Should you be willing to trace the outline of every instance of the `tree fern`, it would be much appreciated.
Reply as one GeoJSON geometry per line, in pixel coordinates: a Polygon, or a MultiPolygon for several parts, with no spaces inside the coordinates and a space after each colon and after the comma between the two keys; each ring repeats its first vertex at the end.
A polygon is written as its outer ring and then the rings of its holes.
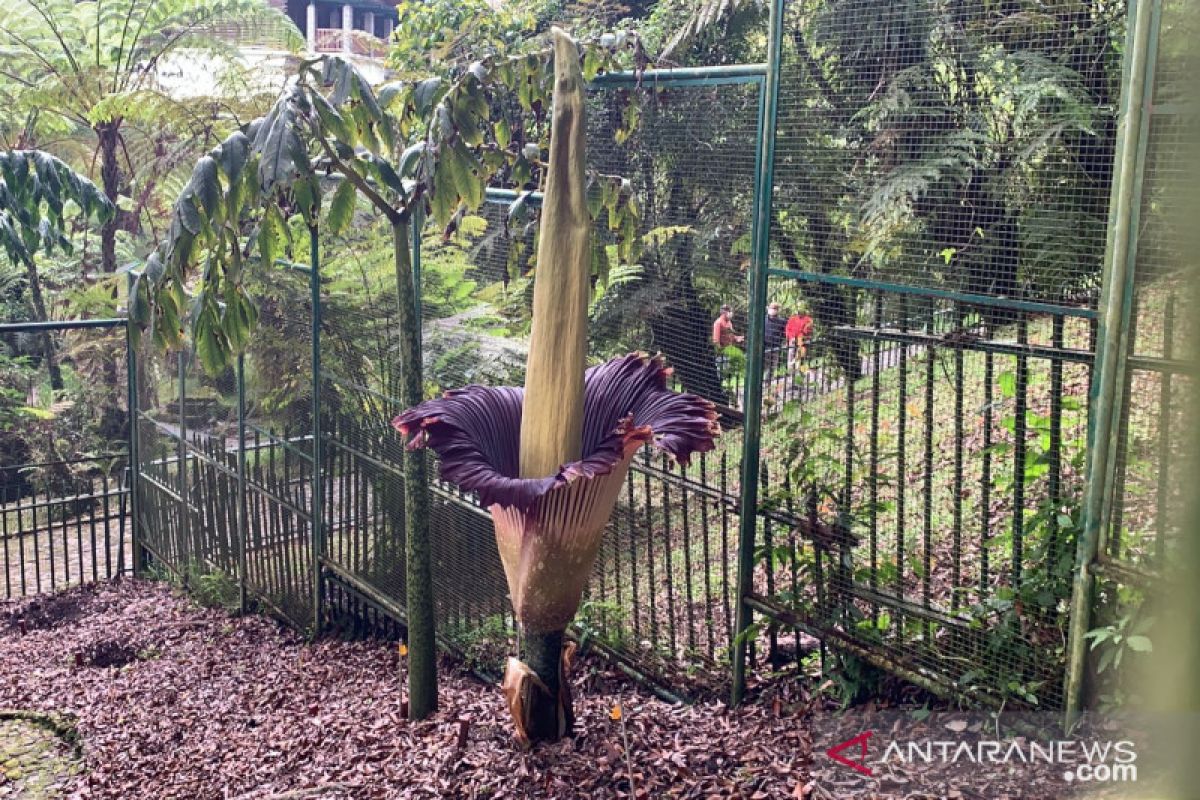
{"type": "MultiPolygon", "coordinates": [[[[123,155],[129,144],[128,131],[140,124],[175,130],[185,139],[198,138],[201,149],[210,145],[208,134],[224,113],[224,97],[207,104],[193,95],[186,104],[173,97],[161,74],[164,65],[202,59],[213,70],[245,73],[248,68],[239,58],[238,43],[270,41],[295,50],[303,40],[285,14],[258,0],[0,0],[0,76],[3,80],[5,107],[0,110],[0,128],[11,137],[16,130],[27,131],[26,138],[57,135],[89,138],[96,153],[104,193],[115,204],[121,196],[135,198],[134,215],[144,210],[147,173],[161,173],[154,161],[137,161],[123,155]],[[208,117],[197,115],[194,109],[204,109],[208,117]]],[[[102,232],[102,258],[107,272],[116,269],[116,233],[119,227],[137,227],[123,214],[108,222],[102,232]]]]}

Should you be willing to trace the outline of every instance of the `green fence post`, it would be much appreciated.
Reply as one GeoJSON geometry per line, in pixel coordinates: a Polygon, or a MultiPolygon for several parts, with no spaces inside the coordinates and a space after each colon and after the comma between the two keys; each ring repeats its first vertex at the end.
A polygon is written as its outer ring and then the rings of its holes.
{"type": "Polygon", "coordinates": [[[237,547],[239,598],[240,613],[245,614],[248,609],[247,582],[247,542],[246,445],[245,375],[244,368],[244,353],[238,353],[236,365],[237,399],[237,421],[238,439],[236,489],[237,495],[236,521],[238,542],[237,547]]]}
{"type": "Polygon", "coordinates": [[[772,206],[774,154],[782,48],[784,0],[772,0],[770,8],[767,71],[761,97],[756,154],[756,185],[753,214],[753,265],[750,276],[748,322],[746,345],[747,360],[744,393],[743,451],[741,469],[741,493],[737,574],[737,600],[733,650],[733,671],[730,703],[735,706],[743,700],[746,684],[747,632],[752,622],[753,611],[746,601],[753,588],[754,550],[757,522],[760,451],[764,332],[764,319],[767,291],[772,206]]]}
{"type": "MultiPolygon", "coordinates": [[[[139,424],[137,354],[133,344],[133,319],[126,321],[125,333],[126,339],[125,345],[127,366],[127,409],[129,424],[127,448],[128,453],[130,528],[132,570],[134,577],[141,577],[145,565],[140,531],[139,476],[138,428],[139,424]]],[[[118,554],[117,575],[122,574],[124,562],[124,538],[118,544],[118,554]]],[[[132,306],[133,274],[129,273],[128,285],[129,295],[128,305],[132,306]]]]}
{"type": "Polygon", "coordinates": [[[1078,541],[1070,617],[1065,694],[1065,723],[1072,725],[1082,709],[1087,651],[1085,636],[1090,628],[1094,588],[1094,565],[1107,534],[1106,528],[1114,499],[1112,490],[1122,409],[1118,407],[1129,344],[1127,332],[1131,311],[1137,244],[1137,232],[1149,122],[1147,110],[1152,100],[1161,0],[1131,0],[1123,93],[1112,189],[1096,349],[1096,367],[1089,398],[1088,459],[1081,534],[1078,541]]]}
{"type": "Polygon", "coordinates": [[[324,512],[323,449],[321,441],[321,372],[320,333],[322,321],[322,310],[320,292],[319,249],[318,228],[315,224],[309,227],[310,247],[310,284],[312,311],[311,352],[312,390],[311,430],[312,438],[312,476],[311,541],[313,609],[313,636],[318,636],[321,630],[322,606],[322,560],[324,556],[324,512]]]}
{"type": "MultiPolygon", "coordinates": [[[[186,440],[187,433],[186,412],[186,376],[188,357],[187,348],[181,348],[178,353],[177,364],[178,398],[178,418],[179,434],[177,444],[177,486],[179,497],[180,519],[179,525],[180,537],[180,547],[191,547],[190,517],[187,489],[187,463],[186,440]]],[[[190,553],[186,554],[179,552],[180,560],[175,566],[186,587],[188,583],[190,553]]],[[[164,557],[170,557],[164,552],[164,557]]]]}

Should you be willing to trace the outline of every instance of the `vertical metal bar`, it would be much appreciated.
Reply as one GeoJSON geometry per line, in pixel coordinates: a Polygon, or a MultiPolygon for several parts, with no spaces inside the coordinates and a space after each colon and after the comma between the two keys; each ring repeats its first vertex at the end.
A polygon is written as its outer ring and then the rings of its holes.
{"type": "MultiPolygon", "coordinates": [[[[186,349],[180,349],[177,358],[177,371],[179,414],[178,428],[179,436],[176,449],[177,455],[177,488],[179,496],[179,540],[181,548],[190,542],[190,516],[188,508],[188,498],[186,460],[186,438],[187,434],[186,413],[186,376],[188,355],[186,349]]],[[[189,571],[185,553],[179,552],[175,566],[183,576],[183,581],[186,587],[189,571]]]]}
{"type": "MultiPolygon", "coordinates": [[[[728,486],[729,467],[728,462],[728,451],[722,450],[719,467],[719,489],[720,495],[719,508],[721,516],[720,524],[722,567],[722,592],[723,606],[725,614],[726,633],[731,645],[734,635],[734,613],[731,598],[729,574],[728,568],[731,563],[729,541],[729,520],[730,500],[728,486]]],[[[636,595],[634,599],[636,606],[637,600],[636,595]]]]}
{"type": "MultiPolygon", "coordinates": [[[[132,570],[135,577],[141,577],[145,567],[143,552],[139,494],[140,460],[138,435],[139,421],[139,405],[138,388],[141,378],[137,366],[137,351],[133,344],[132,326],[136,324],[130,319],[126,325],[125,351],[127,371],[127,405],[128,425],[129,503],[132,570]]],[[[117,569],[118,575],[124,570],[124,535],[118,542],[117,569]]],[[[127,304],[132,306],[133,273],[129,273],[127,293],[128,297],[127,304]]]]}
{"type": "Polygon", "coordinates": [[[1162,0],[1130,0],[1130,24],[1125,52],[1125,82],[1115,158],[1116,166],[1110,201],[1109,230],[1104,267],[1094,376],[1089,395],[1088,465],[1083,508],[1083,522],[1076,553],[1076,570],[1072,596],[1065,692],[1065,719],[1069,725],[1077,719],[1082,704],[1086,654],[1085,635],[1090,628],[1093,585],[1092,565],[1103,543],[1108,511],[1110,478],[1113,469],[1114,435],[1119,412],[1115,406],[1124,377],[1125,331],[1129,321],[1143,174],[1149,119],[1146,107],[1151,103],[1162,0]]]}
{"type": "MultiPolygon", "coordinates": [[[[1047,493],[1050,506],[1048,525],[1050,542],[1047,549],[1050,574],[1058,574],[1060,555],[1060,527],[1058,518],[1061,508],[1062,446],[1063,386],[1063,361],[1059,358],[1052,358],[1050,365],[1050,419],[1048,463],[1049,468],[1047,493]]],[[[1052,322],[1052,347],[1058,352],[1065,347],[1064,320],[1063,315],[1054,315],[1052,322]]]]}
{"type": "Polygon", "coordinates": [[[312,448],[311,479],[312,483],[311,532],[312,607],[313,611],[312,634],[317,637],[321,630],[322,608],[322,574],[320,562],[324,552],[324,486],[322,474],[324,468],[321,426],[321,335],[322,315],[319,260],[320,253],[318,228],[314,225],[309,228],[310,250],[310,283],[312,314],[311,327],[312,417],[311,424],[312,448]]]}
{"type": "MultiPolygon", "coordinates": [[[[897,521],[895,546],[896,558],[895,591],[897,597],[904,597],[904,578],[906,547],[905,537],[907,528],[906,509],[907,481],[907,428],[908,406],[907,396],[909,344],[901,340],[898,359],[898,413],[897,426],[898,432],[896,493],[897,491],[896,514],[897,521]]],[[[902,295],[899,299],[899,324],[901,332],[907,331],[908,325],[908,295],[902,295]]]]}
{"type": "Polygon", "coordinates": [[[647,559],[649,612],[651,641],[652,648],[658,650],[658,630],[657,597],[654,563],[653,541],[654,537],[653,498],[652,488],[649,473],[643,470],[643,485],[646,514],[646,553],[647,559]]]}
{"type": "MultiPolygon", "coordinates": [[[[1115,452],[1113,456],[1112,483],[1108,490],[1109,498],[1108,518],[1102,529],[1100,551],[1114,558],[1120,558],[1123,535],[1126,487],[1128,472],[1127,468],[1129,452],[1130,403],[1132,395],[1131,381],[1122,381],[1119,391],[1117,425],[1115,437],[1115,452]]],[[[1125,336],[1126,348],[1124,354],[1129,355],[1135,351],[1139,335],[1139,321],[1142,313],[1140,295],[1135,291],[1131,300],[1131,311],[1125,336]]]]}
{"type": "MultiPolygon", "coordinates": [[[[92,582],[99,581],[97,547],[97,537],[95,508],[97,503],[103,496],[103,501],[107,503],[107,475],[101,476],[103,494],[98,498],[96,492],[94,479],[88,479],[91,486],[89,497],[88,515],[91,558],[91,564],[92,582]]],[[[105,532],[108,528],[107,520],[104,520],[105,532]]],[[[107,548],[105,552],[107,561],[107,548]]]]}
{"type": "Polygon", "coordinates": [[[239,589],[239,610],[244,615],[248,609],[247,578],[247,500],[246,473],[247,469],[246,448],[246,416],[244,354],[239,352],[236,365],[237,401],[237,423],[238,439],[236,469],[236,537],[237,576],[239,589]]]}
{"type": "MultiPolygon", "coordinates": [[[[934,467],[934,440],[933,431],[934,423],[935,387],[937,347],[926,344],[923,442],[924,446],[922,522],[923,541],[922,546],[922,604],[927,610],[932,606],[932,554],[934,487],[933,477],[934,467]]],[[[936,323],[935,302],[931,297],[926,318],[926,334],[932,337],[936,323]]],[[[928,637],[932,638],[932,628],[928,624],[924,630],[928,637]]]]}
{"type": "Polygon", "coordinates": [[[879,455],[881,364],[881,341],[878,335],[883,329],[883,292],[875,292],[873,327],[877,335],[872,345],[870,427],[868,484],[869,492],[869,552],[870,586],[873,591],[878,589],[878,526],[879,490],[879,455]]]}
{"type": "MultiPolygon", "coordinates": [[[[12,582],[12,569],[13,565],[10,548],[11,543],[8,528],[8,486],[0,483],[0,539],[3,543],[4,552],[5,598],[10,600],[13,596],[12,582]]],[[[21,547],[19,519],[18,519],[16,540],[18,548],[21,547]]]]}
{"type": "MultiPolygon", "coordinates": [[[[768,597],[774,599],[776,595],[775,574],[775,559],[774,526],[772,520],[768,517],[764,517],[762,524],[762,536],[763,546],[762,550],[765,554],[765,590],[768,597]]],[[[776,663],[778,652],[778,626],[774,619],[768,621],[768,657],[769,663],[776,663]]],[[[766,497],[769,484],[768,470],[769,465],[764,463],[760,465],[760,497],[766,497]]]]}
{"type": "MultiPolygon", "coordinates": [[[[16,498],[16,523],[18,534],[18,548],[20,559],[22,597],[28,593],[26,574],[25,551],[24,542],[25,538],[23,534],[24,530],[22,512],[22,497],[19,489],[16,498]]],[[[34,578],[35,592],[41,592],[41,574],[37,527],[36,526],[36,511],[32,516],[34,578]]],[[[36,500],[36,493],[33,498],[36,500]]]]}
{"type": "MultiPolygon", "coordinates": [[[[960,335],[956,340],[953,353],[954,359],[954,454],[952,540],[952,575],[951,610],[957,610],[961,595],[963,510],[964,430],[965,399],[964,394],[964,352],[962,340],[960,335]]],[[[955,328],[965,332],[966,316],[961,305],[956,303],[954,307],[955,328]]]]}
{"type": "Polygon", "coordinates": [[[745,389],[738,566],[737,599],[731,696],[730,705],[738,705],[744,696],[746,685],[746,632],[752,622],[752,612],[745,599],[753,589],[754,549],[758,502],[759,442],[761,431],[764,312],[767,294],[767,270],[769,261],[771,204],[774,181],[773,172],[784,20],[784,0],[771,0],[770,9],[766,79],[761,93],[756,152],[756,191],[754,197],[752,232],[753,248],[749,292],[750,296],[747,338],[747,379],[745,389]]]}
{"type": "MultiPolygon", "coordinates": [[[[1161,373],[1159,405],[1158,478],[1156,492],[1154,563],[1161,568],[1165,555],[1165,541],[1167,525],[1167,508],[1170,480],[1171,415],[1172,371],[1164,367],[1161,373]]],[[[1168,298],[1164,316],[1163,335],[1163,358],[1169,361],[1174,357],[1175,306],[1176,297],[1173,292],[1168,298]]]]}
{"type": "Polygon", "coordinates": [[[983,388],[984,392],[983,407],[982,458],[980,485],[980,570],[979,592],[982,600],[988,593],[990,556],[991,514],[992,448],[994,353],[987,351],[983,353],[984,363],[983,388]]]}
{"type": "MultiPolygon", "coordinates": [[[[700,518],[702,542],[702,555],[704,567],[704,610],[707,641],[707,651],[710,657],[715,654],[712,579],[711,571],[712,567],[710,539],[709,501],[705,494],[697,494],[696,501],[700,508],[700,518]]],[[[707,489],[709,485],[707,478],[707,463],[706,453],[701,453],[699,461],[700,484],[707,489]]]]}
{"type": "MultiPolygon", "coordinates": [[[[680,481],[682,527],[684,547],[683,548],[686,613],[688,626],[688,634],[689,658],[693,657],[697,650],[697,645],[693,583],[691,528],[688,499],[686,470],[680,467],[680,481]]],[[[669,463],[665,465],[669,470],[669,463]]]]}
{"type": "MultiPolygon", "coordinates": [[[[1019,354],[1016,359],[1014,423],[1013,434],[1013,507],[1011,563],[1011,585],[1015,588],[1021,586],[1024,558],[1024,525],[1026,488],[1028,393],[1029,372],[1027,356],[1019,354]]],[[[1017,324],[1019,344],[1024,345],[1028,343],[1028,323],[1023,315],[1017,324]]]]}

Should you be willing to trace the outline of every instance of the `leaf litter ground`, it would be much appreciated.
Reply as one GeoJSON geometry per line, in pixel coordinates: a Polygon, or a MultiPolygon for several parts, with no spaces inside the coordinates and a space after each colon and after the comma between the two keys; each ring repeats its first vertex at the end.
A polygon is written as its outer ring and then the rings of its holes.
{"type": "MultiPolygon", "coordinates": [[[[275,798],[520,798],[665,797],[816,798],[1052,798],[1067,795],[1025,773],[939,790],[935,774],[907,774],[889,768],[886,781],[862,780],[823,753],[834,741],[822,735],[814,754],[813,733],[834,717],[796,681],[776,681],[732,712],[717,701],[679,707],[653,697],[594,659],[584,659],[574,678],[578,732],[573,739],[525,753],[515,744],[500,693],[449,662],[441,667],[441,709],[429,720],[416,724],[405,720],[398,648],[384,641],[307,640],[265,616],[230,617],[224,611],[200,608],[167,584],[128,580],[82,587],[46,597],[0,603],[0,707],[73,722],[84,764],[68,778],[64,796],[86,798],[275,798]]],[[[870,725],[871,708],[858,708],[859,721],[870,725]]]]}

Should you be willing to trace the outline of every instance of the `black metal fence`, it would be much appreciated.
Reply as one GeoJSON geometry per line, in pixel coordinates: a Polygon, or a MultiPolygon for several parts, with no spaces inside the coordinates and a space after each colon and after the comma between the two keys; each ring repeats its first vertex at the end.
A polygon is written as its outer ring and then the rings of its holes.
{"type": "Polygon", "coordinates": [[[0,324],[0,339],[13,341],[17,337],[49,337],[53,352],[67,354],[57,370],[76,386],[96,385],[71,393],[52,387],[44,368],[31,370],[27,383],[3,386],[0,411],[4,420],[3,453],[0,457],[0,591],[3,598],[19,598],[93,581],[109,579],[130,571],[132,555],[131,493],[128,448],[127,346],[123,319],[0,324]]]}

